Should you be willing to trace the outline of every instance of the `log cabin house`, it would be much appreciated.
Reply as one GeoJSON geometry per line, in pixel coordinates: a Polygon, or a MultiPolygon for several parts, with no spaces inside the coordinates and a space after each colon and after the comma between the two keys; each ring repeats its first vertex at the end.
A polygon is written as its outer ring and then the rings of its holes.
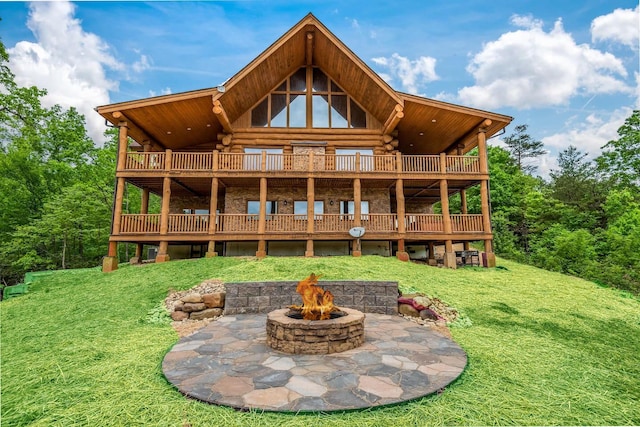
{"type": "Polygon", "coordinates": [[[494,263],[488,189],[487,139],[509,125],[511,117],[395,91],[310,13],[222,86],[102,106],[96,111],[119,130],[119,137],[114,208],[108,256],[104,257],[103,272],[118,268],[117,243],[136,243],[134,262],[142,261],[144,245],[156,249],[155,262],[195,256],[276,255],[312,256],[378,254],[409,260],[407,248],[415,248],[433,258],[435,244],[444,248],[443,265],[456,268],[454,245],[484,240],[486,266],[494,263]],[[123,213],[123,196],[126,183],[143,189],[140,213],[123,213]],[[467,213],[466,190],[473,186],[480,186],[481,213],[467,213]],[[161,213],[148,213],[150,193],[161,197],[161,213]],[[459,193],[461,213],[450,213],[449,198],[459,193]],[[359,241],[348,233],[354,227],[364,227],[365,233],[359,241]],[[433,206],[440,201],[441,213],[434,213],[433,206]]]}

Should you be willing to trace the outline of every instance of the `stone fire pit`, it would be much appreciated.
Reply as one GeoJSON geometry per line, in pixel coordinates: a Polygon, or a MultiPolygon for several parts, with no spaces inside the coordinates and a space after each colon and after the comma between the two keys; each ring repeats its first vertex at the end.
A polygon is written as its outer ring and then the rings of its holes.
{"type": "Polygon", "coordinates": [[[272,349],[292,354],[310,354],[317,355],[341,352],[359,347],[365,342],[364,327],[365,314],[355,309],[340,308],[346,315],[340,317],[324,320],[312,320],[296,319],[288,316],[290,309],[282,309],[273,311],[268,314],[266,327],[267,343],[272,349]]]}

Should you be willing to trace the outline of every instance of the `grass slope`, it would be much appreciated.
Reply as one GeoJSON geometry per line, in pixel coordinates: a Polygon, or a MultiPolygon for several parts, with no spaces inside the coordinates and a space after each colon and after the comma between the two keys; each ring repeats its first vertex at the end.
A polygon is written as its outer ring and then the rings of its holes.
{"type": "Polygon", "coordinates": [[[401,262],[393,258],[363,257],[234,259],[222,257],[125,268],[106,275],[95,269],[63,271],[39,279],[27,295],[1,303],[2,425],[67,426],[71,425],[104,426],[112,425],[179,426],[189,422],[192,426],[284,426],[515,425],[640,425],[640,304],[637,298],[616,290],[601,288],[590,282],[506,261],[499,262],[509,270],[491,269],[448,270],[401,262]],[[185,399],[162,377],[161,360],[178,338],[169,325],[149,322],[149,311],[158,306],[170,288],[187,289],[210,277],[231,281],[266,280],[298,280],[313,272],[324,275],[324,279],[358,279],[397,280],[404,290],[414,289],[439,297],[462,311],[472,320],[472,326],[451,329],[455,339],[468,352],[469,364],[462,377],[442,394],[391,407],[356,412],[306,415],[241,412],[185,399]]]}

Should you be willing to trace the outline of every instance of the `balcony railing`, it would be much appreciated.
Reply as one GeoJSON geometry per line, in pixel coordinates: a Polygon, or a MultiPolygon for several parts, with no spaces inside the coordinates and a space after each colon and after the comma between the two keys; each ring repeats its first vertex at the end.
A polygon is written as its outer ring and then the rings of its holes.
{"type": "Polygon", "coordinates": [[[122,214],[121,219],[120,232],[123,234],[156,234],[160,233],[160,224],[161,214],[122,214]]]}
{"type": "Polygon", "coordinates": [[[482,232],[484,227],[483,226],[483,218],[481,214],[454,214],[456,215],[451,215],[452,229],[453,232],[482,232]]]}
{"type": "MultiPolygon", "coordinates": [[[[168,214],[167,234],[206,234],[210,232],[210,216],[199,214],[168,214]]],[[[259,233],[259,216],[254,214],[216,214],[215,219],[215,233],[259,233]]],[[[161,214],[122,214],[121,219],[120,234],[161,234],[161,214]]],[[[268,214],[265,223],[265,233],[307,233],[309,224],[306,215],[286,214],[268,214]]],[[[406,234],[444,233],[443,215],[434,214],[406,214],[404,218],[404,226],[406,234]]],[[[346,232],[355,226],[356,222],[353,214],[325,214],[313,216],[313,233],[346,232]]],[[[397,214],[361,214],[360,225],[369,233],[393,233],[399,231],[397,214]]],[[[450,215],[453,233],[480,233],[484,232],[482,215],[472,214],[457,214],[450,215]]]]}
{"type": "Polygon", "coordinates": [[[230,153],[216,152],[173,152],[168,150],[164,152],[128,152],[125,164],[125,171],[203,171],[254,172],[292,171],[377,173],[391,172],[396,173],[439,173],[476,174],[480,173],[479,156],[410,155],[362,155],[304,154],[230,153]]]}

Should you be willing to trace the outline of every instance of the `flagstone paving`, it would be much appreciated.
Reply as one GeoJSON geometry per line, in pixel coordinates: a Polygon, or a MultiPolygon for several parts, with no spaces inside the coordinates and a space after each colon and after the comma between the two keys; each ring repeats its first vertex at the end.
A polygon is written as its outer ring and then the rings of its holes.
{"type": "Polygon", "coordinates": [[[256,409],[270,411],[340,411],[393,404],[429,395],[447,386],[461,374],[467,363],[466,354],[457,344],[437,331],[396,316],[367,313],[365,323],[365,344],[353,350],[326,355],[294,355],[277,352],[266,345],[266,315],[240,315],[223,317],[190,336],[182,338],[165,357],[162,366],[166,378],[187,396],[206,402],[242,409],[256,409]]]}

